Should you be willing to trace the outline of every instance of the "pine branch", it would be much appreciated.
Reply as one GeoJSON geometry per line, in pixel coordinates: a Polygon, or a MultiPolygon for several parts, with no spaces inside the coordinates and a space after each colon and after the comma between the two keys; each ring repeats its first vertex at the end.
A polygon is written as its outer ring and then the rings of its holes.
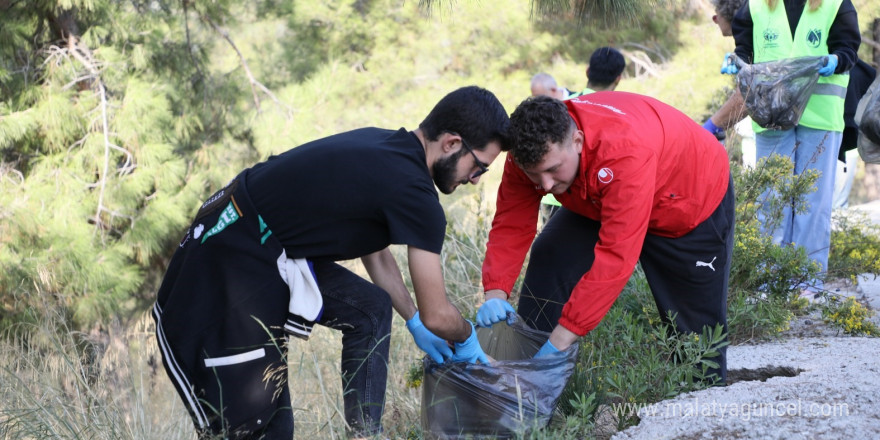
{"type": "Polygon", "coordinates": [[[76,37],[72,35],[68,39],[68,53],[83,65],[88,70],[90,78],[97,90],[100,99],[101,119],[101,129],[103,137],[104,147],[104,157],[99,184],[98,202],[94,218],[96,231],[106,228],[101,219],[101,212],[108,211],[103,205],[103,201],[110,164],[110,149],[115,146],[110,142],[106,90],[93,56],[87,47],[80,45],[76,37]]]}
{"type": "Polygon", "coordinates": [[[182,1],[185,34],[187,43],[187,51],[200,78],[206,78],[202,72],[199,61],[198,61],[193,53],[192,46],[192,42],[190,32],[188,16],[188,1],[182,1]]]}
{"type": "Polygon", "coordinates": [[[16,169],[10,164],[0,163],[0,177],[2,177],[16,185],[20,185],[24,184],[25,180],[24,174],[20,171],[16,169]],[[13,179],[10,175],[14,175],[18,179],[13,179]]]}
{"type": "Polygon", "coordinates": [[[254,77],[245,58],[231,38],[228,31],[222,28],[209,18],[204,16],[201,18],[212,26],[229,44],[236,53],[244,70],[250,84],[257,112],[261,114],[261,108],[259,95],[257,89],[261,90],[268,96],[278,105],[286,109],[288,119],[292,119],[292,109],[278,99],[274,93],[257,80],[254,77]]]}
{"type": "Polygon", "coordinates": [[[628,60],[635,66],[635,74],[638,78],[642,72],[654,77],[658,77],[660,76],[655,64],[648,55],[640,51],[636,52],[632,52],[621,49],[621,53],[625,55],[628,60]]]}

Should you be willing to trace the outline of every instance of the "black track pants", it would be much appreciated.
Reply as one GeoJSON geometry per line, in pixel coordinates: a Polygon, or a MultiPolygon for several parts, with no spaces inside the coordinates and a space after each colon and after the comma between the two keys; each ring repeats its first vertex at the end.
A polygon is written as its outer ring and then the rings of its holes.
{"type": "MultiPolygon", "coordinates": [[[[665,321],[668,310],[676,313],[676,327],[679,331],[700,333],[704,326],[714,326],[720,323],[727,332],[727,292],[733,245],[734,223],[734,190],[732,180],[725,197],[711,216],[686,235],[676,238],[668,238],[647,234],[640,257],[640,261],[661,317],[665,321]]],[[[547,223],[533,244],[519,300],[518,312],[530,326],[549,333],[555,327],[575,285],[592,265],[600,227],[600,223],[562,208],[547,223]]],[[[726,381],[726,349],[722,348],[719,361],[721,379],[726,381]]]]}

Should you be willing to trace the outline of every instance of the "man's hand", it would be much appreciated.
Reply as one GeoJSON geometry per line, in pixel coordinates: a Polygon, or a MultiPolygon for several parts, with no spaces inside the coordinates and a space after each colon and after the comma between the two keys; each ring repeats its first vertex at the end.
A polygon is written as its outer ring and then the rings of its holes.
{"type": "Polygon", "coordinates": [[[554,346],[549,339],[545,343],[540,349],[534,356],[535,359],[556,354],[562,352],[554,346]]]}
{"type": "Polygon", "coordinates": [[[448,358],[452,357],[453,353],[446,341],[430,332],[422,323],[419,317],[418,310],[413,317],[406,322],[406,326],[412,335],[416,345],[437,363],[442,363],[448,358]]]}
{"type": "Polygon", "coordinates": [[[718,126],[713,122],[711,118],[710,118],[701,126],[705,129],[714,135],[718,140],[722,140],[726,137],[726,133],[724,129],[718,126]]]}
{"type": "Polygon", "coordinates": [[[722,74],[730,74],[734,75],[738,73],[739,69],[736,63],[737,58],[734,54],[730,53],[726,53],[722,64],[721,71],[722,74]]]}
{"type": "Polygon", "coordinates": [[[558,324],[551,333],[547,341],[535,355],[533,358],[539,358],[555,354],[567,349],[571,344],[576,343],[579,336],[564,327],[558,324]]]}
{"type": "Polygon", "coordinates": [[[482,327],[489,327],[496,323],[507,319],[508,312],[515,312],[512,306],[505,299],[495,298],[491,298],[486,300],[482,306],[478,310],[476,318],[478,325],[482,327]]]}
{"type": "Polygon", "coordinates": [[[487,356],[482,349],[477,338],[476,332],[472,323],[470,323],[472,331],[469,337],[463,342],[454,344],[455,352],[451,359],[452,362],[464,362],[475,363],[479,362],[488,365],[489,361],[487,356]]]}
{"type": "Polygon", "coordinates": [[[825,77],[832,75],[835,71],[837,67],[838,63],[838,59],[837,55],[827,55],[826,58],[825,65],[818,70],[819,75],[825,77]]]}

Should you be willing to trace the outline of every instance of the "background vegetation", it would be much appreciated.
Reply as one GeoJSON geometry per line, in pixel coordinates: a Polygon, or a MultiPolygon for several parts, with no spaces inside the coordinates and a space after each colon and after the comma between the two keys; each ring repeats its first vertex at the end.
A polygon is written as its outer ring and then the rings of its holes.
{"type": "MultiPolygon", "coordinates": [[[[585,62],[596,47],[613,44],[627,54],[628,68],[620,89],[656,96],[702,122],[723,98],[732,81],[718,74],[721,56],[733,46],[711,22],[712,9],[706,0],[619,3],[636,7],[619,11],[553,7],[560,2],[413,2],[382,0],[344,2],[275,0],[236,2],[228,0],[0,0],[0,431],[0,438],[193,438],[191,425],[162,369],[146,313],[178,237],[203,198],[244,167],[312,139],[365,125],[414,128],[442,95],[462,85],[475,84],[492,89],[510,112],[527,95],[530,76],[545,70],[571,89],[583,88],[585,62]]],[[[676,339],[657,332],[657,316],[643,280],[636,276],[608,317],[584,342],[584,359],[562,407],[564,423],[545,436],[591,435],[596,409],[612,401],[652,402],[701,385],[690,380],[712,356],[707,340],[676,339]],[[651,353],[685,352],[688,362],[672,365],[651,353]]],[[[804,309],[782,284],[768,297],[755,296],[757,285],[809,274],[812,268],[796,250],[773,247],[756,232],[749,201],[768,185],[777,185],[781,162],[738,175],[738,239],[731,294],[731,341],[735,343],[773,335],[804,309]]],[[[309,343],[292,341],[290,364],[298,436],[331,439],[343,433],[336,333],[318,330],[309,343]]],[[[472,313],[479,300],[479,269],[501,168],[495,166],[479,185],[442,198],[451,219],[444,257],[449,290],[464,313],[472,313]]],[[[396,318],[385,422],[390,437],[418,437],[419,393],[404,382],[419,353],[396,318]]],[[[877,230],[860,219],[843,217],[834,238],[830,276],[857,282],[859,273],[879,273],[877,230]]],[[[852,333],[860,333],[863,310],[844,301],[825,315],[852,333]]],[[[880,13],[880,5],[854,0],[864,30],[880,13]]]]}

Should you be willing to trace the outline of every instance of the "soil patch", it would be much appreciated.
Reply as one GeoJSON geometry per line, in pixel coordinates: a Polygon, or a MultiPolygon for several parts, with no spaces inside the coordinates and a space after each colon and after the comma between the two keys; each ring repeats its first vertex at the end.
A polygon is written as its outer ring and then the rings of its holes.
{"type": "Polygon", "coordinates": [[[727,377],[727,384],[730,385],[737,382],[750,381],[759,381],[763,382],[772,377],[794,377],[805,370],[788,366],[768,366],[754,369],[745,368],[728,370],[727,377]]]}

